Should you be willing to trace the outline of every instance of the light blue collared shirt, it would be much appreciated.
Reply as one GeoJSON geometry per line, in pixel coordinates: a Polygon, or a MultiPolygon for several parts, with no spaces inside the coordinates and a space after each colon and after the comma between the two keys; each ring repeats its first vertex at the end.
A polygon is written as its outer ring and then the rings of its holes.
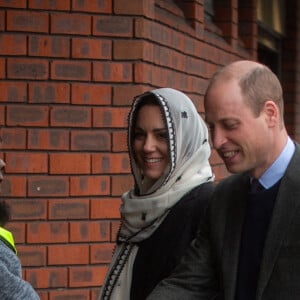
{"type": "Polygon", "coordinates": [[[259,179],[259,182],[267,189],[274,185],[274,184],[282,178],[293,155],[295,150],[295,145],[292,140],[288,137],[287,143],[279,156],[273,163],[263,174],[259,179]]]}

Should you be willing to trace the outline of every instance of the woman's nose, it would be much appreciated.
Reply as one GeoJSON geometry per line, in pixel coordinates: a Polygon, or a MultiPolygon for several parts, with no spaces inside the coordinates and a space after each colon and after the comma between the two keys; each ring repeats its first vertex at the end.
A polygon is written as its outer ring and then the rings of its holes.
{"type": "Polygon", "coordinates": [[[144,145],[144,151],[149,152],[149,151],[153,151],[155,148],[155,140],[152,136],[148,135],[145,140],[144,145]]]}

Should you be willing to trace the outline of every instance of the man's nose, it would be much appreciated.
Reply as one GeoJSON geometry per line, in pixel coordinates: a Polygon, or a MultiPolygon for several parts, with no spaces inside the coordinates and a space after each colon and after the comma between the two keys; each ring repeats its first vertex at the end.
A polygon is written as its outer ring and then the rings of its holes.
{"type": "Polygon", "coordinates": [[[213,146],[215,149],[219,149],[226,141],[226,137],[224,133],[223,134],[222,130],[218,129],[219,130],[215,129],[214,130],[214,131],[212,135],[212,142],[213,146]]]}

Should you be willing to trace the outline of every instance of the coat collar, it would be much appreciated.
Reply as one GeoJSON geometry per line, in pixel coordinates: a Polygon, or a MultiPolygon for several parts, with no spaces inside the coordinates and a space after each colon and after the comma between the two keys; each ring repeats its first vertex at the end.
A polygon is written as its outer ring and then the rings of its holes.
{"type": "Polygon", "coordinates": [[[300,192],[299,185],[300,171],[299,167],[300,157],[300,149],[299,145],[296,145],[295,153],[283,177],[281,182],[273,211],[272,218],[269,226],[269,230],[266,238],[258,283],[257,294],[257,299],[261,299],[264,290],[267,284],[280,251],[280,249],[284,242],[284,240],[288,235],[289,228],[297,210],[297,206],[299,206],[300,192]]]}

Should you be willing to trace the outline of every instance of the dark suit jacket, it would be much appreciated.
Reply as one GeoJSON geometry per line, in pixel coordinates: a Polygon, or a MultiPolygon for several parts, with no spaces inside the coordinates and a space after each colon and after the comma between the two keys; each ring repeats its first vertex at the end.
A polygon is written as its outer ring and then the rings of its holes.
{"type": "MultiPolygon", "coordinates": [[[[249,178],[243,174],[231,176],[218,184],[213,196],[205,224],[178,266],[173,274],[162,282],[147,299],[155,300],[164,299],[162,300],[215,299],[234,300],[235,296],[242,226],[244,220],[249,178]]],[[[255,300],[300,300],[300,147],[296,144],[296,151],[281,181],[265,242],[258,283],[256,296],[255,300]]]]}

